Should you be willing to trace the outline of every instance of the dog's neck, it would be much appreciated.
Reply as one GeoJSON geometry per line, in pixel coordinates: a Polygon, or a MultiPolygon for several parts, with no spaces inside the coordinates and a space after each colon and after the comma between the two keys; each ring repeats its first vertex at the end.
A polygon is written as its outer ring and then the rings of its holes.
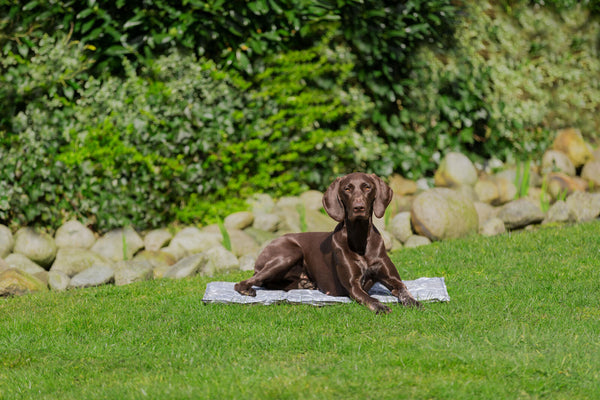
{"type": "Polygon", "coordinates": [[[345,220],[345,225],[346,227],[348,244],[351,250],[361,255],[365,254],[372,223],[372,216],[367,219],[358,219],[351,222],[347,217],[345,220]]]}

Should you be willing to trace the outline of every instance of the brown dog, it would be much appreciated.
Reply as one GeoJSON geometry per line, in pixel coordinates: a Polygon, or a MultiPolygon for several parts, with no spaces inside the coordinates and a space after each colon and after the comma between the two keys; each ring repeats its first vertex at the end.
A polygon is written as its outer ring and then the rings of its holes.
{"type": "Polygon", "coordinates": [[[256,292],[251,286],[263,286],[269,289],[279,289],[288,290],[302,288],[317,288],[327,294],[334,296],[348,296],[377,313],[388,313],[392,310],[373,297],[369,296],[368,292],[375,282],[381,282],[405,306],[422,306],[419,302],[413,298],[402,281],[395,267],[386,252],[382,237],[372,223],[373,212],[378,218],[382,217],[392,198],[393,192],[378,176],[361,173],[353,173],[337,179],[330,185],[323,197],[323,205],[327,213],[339,223],[333,232],[315,232],[288,234],[274,240],[261,252],[256,261],[254,276],[235,285],[235,290],[244,295],[255,296],[256,292]]]}

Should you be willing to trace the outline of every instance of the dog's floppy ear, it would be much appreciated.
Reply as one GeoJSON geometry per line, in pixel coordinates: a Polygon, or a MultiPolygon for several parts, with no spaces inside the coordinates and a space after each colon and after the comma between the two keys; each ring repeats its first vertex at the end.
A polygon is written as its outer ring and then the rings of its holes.
{"type": "Polygon", "coordinates": [[[333,219],[338,222],[343,222],[345,215],[345,209],[338,195],[341,178],[337,177],[334,181],[328,188],[325,193],[322,200],[323,206],[328,215],[333,219]]]}
{"type": "Polygon", "coordinates": [[[377,175],[373,174],[370,176],[375,180],[376,188],[376,197],[374,201],[373,209],[374,213],[377,218],[381,218],[384,216],[386,208],[390,203],[393,196],[393,192],[391,188],[380,178],[377,175]]]}

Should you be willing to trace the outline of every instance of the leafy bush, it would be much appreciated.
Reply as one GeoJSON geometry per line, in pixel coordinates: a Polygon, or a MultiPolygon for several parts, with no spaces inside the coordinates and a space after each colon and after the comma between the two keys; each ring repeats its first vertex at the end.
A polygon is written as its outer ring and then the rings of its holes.
{"type": "Polygon", "coordinates": [[[308,187],[324,188],[334,174],[351,169],[367,167],[377,158],[382,145],[373,133],[360,134],[361,126],[373,104],[351,84],[352,56],[342,47],[329,50],[329,36],[316,48],[266,59],[259,92],[250,90],[249,84],[234,73],[221,71],[213,62],[176,52],[159,58],[138,73],[125,58],[124,65],[125,77],[96,78],[86,75],[85,45],[45,36],[33,50],[34,56],[20,64],[12,60],[2,60],[14,87],[35,87],[36,96],[13,119],[0,148],[0,182],[4,196],[0,202],[0,222],[57,226],[65,217],[78,216],[102,230],[127,224],[142,228],[164,225],[176,219],[184,222],[212,220],[240,207],[247,196],[257,191],[295,193],[308,187]],[[55,69],[53,74],[43,74],[50,64],[55,69]],[[356,145],[366,150],[355,153],[350,150],[356,145]],[[70,70],[68,85],[62,77],[70,70]],[[298,84],[288,85],[290,77],[298,84]]]}
{"type": "Polygon", "coordinates": [[[509,13],[491,3],[467,2],[466,14],[457,27],[455,47],[443,50],[424,46],[415,54],[411,77],[414,84],[404,100],[404,108],[400,114],[407,127],[410,148],[423,157],[407,167],[419,171],[418,164],[432,168],[433,162],[426,163],[425,159],[430,155],[435,160],[441,153],[452,149],[471,152],[473,156],[488,158],[493,156],[509,160],[531,158],[545,150],[553,138],[556,129],[568,126],[580,128],[591,142],[596,141],[600,123],[598,116],[600,109],[600,60],[596,57],[600,34],[600,23],[584,7],[566,7],[558,13],[548,9],[536,9],[515,3],[509,13]]]}

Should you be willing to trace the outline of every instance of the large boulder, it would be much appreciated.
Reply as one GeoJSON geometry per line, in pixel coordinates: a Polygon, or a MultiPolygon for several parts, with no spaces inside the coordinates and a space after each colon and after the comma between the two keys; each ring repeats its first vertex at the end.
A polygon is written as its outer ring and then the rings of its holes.
{"type": "Polygon", "coordinates": [[[461,237],[478,232],[478,221],[479,217],[472,201],[465,196],[453,190],[444,188],[434,188],[418,195],[414,200],[411,212],[411,217],[412,225],[417,233],[432,240],[441,240],[461,237]]]}
{"type": "Polygon", "coordinates": [[[115,273],[111,267],[104,265],[95,265],[75,275],[70,281],[69,286],[73,288],[82,288],[99,286],[110,283],[114,281],[115,273]]]}
{"type": "Polygon", "coordinates": [[[96,241],[91,250],[101,255],[107,259],[114,262],[124,260],[129,260],[134,256],[136,252],[143,248],[144,244],[142,239],[136,231],[132,227],[121,229],[116,229],[108,232],[96,241]]]}
{"type": "Polygon", "coordinates": [[[565,174],[573,177],[576,173],[575,165],[573,163],[567,155],[561,151],[555,150],[547,150],[544,154],[542,158],[541,171],[544,175],[555,172],[561,172],[565,174]]]}
{"type": "Polygon", "coordinates": [[[55,240],[57,247],[72,247],[91,248],[96,240],[93,232],[87,227],[77,220],[69,220],[57,229],[55,236],[55,240]]]}
{"type": "Polygon", "coordinates": [[[56,259],[51,267],[50,271],[60,271],[71,277],[89,268],[94,265],[104,265],[111,266],[112,263],[99,254],[90,250],[82,248],[75,248],[66,247],[58,249],[56,259]]]}
{"type": "Polygon", "coordinates": [[[164,278],[176,279],[180,279],[188,277],[197,275],[207,262],[207,256],[203,253],[199,253],[184,258],[179,261],[163,274],[164,278]]]}
{"type": "Polygon", "coordinates": [[[147,233],[144,237],[144,246],[145,250],[152,251],[157,251],[169,244],[173,236],[167,229],[155,229],[147,233]]]}
{"type": "Polygon", "coordinates": [[[477,172],[473,163],[463,154],[455,152],[450,152],[445,156],[436,172],[435,171],[434,180],[436,186],[449,187],[461,186],[462,185],[471,186],[475,185],[477,178],[477,172]]]}
{"type": "Polygon", "coordinates": [[[405,243],[413,234],[411,223],[411,212],[401,212],[392,218],[389,228],[394,237],[400,242],[405,243]]]}
{"type": "Polygon", "coordinates": [[[540,223],[544,218],[544,214],[538,206],[529,199],[525,198],[522,198],[508,203],[503,206],[498,213],[498,218],[504,222],[506,229],[516,229],[524,227],[528,225],[540,223]]]}
{"type": "Polygon", "coordinates": [[[222,247],[215,247],[203,252],[206,258],[206,262],[200,272],[202,275],[213,276],[220,273],[230,272],[235,270],[239,270],[240,266],[238,258],[232,253],[222,247]]]}
{"type": "Polygon", "coordinates": [[[116,264],[114,274],[114,279],[115,285],[120,286],[142,281],[152,280],[154,276],[152,267],[147,261],[131,260],[121,261],[116,264]]]}
{"type": "Polygon", "coordinates": [[[227,230],[235,230],[233,229],[241,230],[251,226],[254,220],[254,215],[250,212],[246,211],[237,212],[229,215],[224,219],[224,225],[227,230]]]}
{"type": "Polygon", "coordinates": [[[14,246],[14,238],[11,231],[7,226],[0,224],[0,258],[4,258],[10,254],[13,250],[14,246]]]}
{"type": "Polygon", "coordinates": [[[43,281],[28,273],[15,268],[11,268],[0,273],[0,297],[5,296],[21,295],[32,292],[49,290],[47,286],[43,281]]]}
{"type": "Polygon", "coordinates": [[[168,247],[162,250],[166,251],[176,256],[177,259],[200,253],[214,247],[221,246],[222,236],[220,232],[214,232],[202,231],[195,227],[187,227],[175,234],[168,247]]]}
{"type": "Polygon", "coordinates": [[[567,128],[559,131],[552,146],[553,149],[565,153],[576,167],[578,167],[586,163],[592,156],[589,146],[585,142],[579,130],[571,128],[567,128]]]}
{"type": "Polygon", "coordinates": [[[583,168],[581,172],[581,178],[586,181],[592,186],[596,188],[600,187],[600,160],[594,160],[586,163],[583,168]]]}
{"type": "Polygon", "coordinates": [[[18,230],[15,235],[14,253],[20,253],[36,263],[45,268],[49,268],[56,256],[57,252],[57,247],[54,239],[49,234],[27,227],[18,230]]]}
{"type": "Polygon", "coordinates": [[[13,253],[6,257],[5,261],[10,267],[15,268],[33,275],[34,275],[46,270],[39,265],[23,255],[18,253],[13,253]]]}
{"type": "Polygon", "coordinates": [[[600,193],[575,192],[566,198],[566,203],[576,222],[583,222],[590,221],[596,218],[600,215],[600,193]]]}

